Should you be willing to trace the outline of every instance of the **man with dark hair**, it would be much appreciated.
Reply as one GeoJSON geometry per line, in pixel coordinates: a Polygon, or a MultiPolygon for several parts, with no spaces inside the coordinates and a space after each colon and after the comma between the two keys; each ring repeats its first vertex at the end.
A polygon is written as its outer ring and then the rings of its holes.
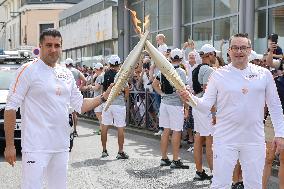
{"type": "Polygon", "coordinates": [[[6,141],[6,146],[4,154],[6,160],[10,165],[14,166],[16,159],[16,152],[14,144],[14,130],[16,119],[16,110],[21,106],[22,128],[22,180],[21,189],[36,189],[43,188],[44,178],[47,177],[47,187],[51,189],[59,188],[62,189],[67,189],[67,167],[69,156],[69,135],[70,129],[68,112],[69,106],[72,106],[76,112],[83,113],[92,109],[100,105],[107,97],[109,90],[101,96],[94,98],[88,98],[84,99],[76,85],[74,78],[71,71],[56,63],[60,59],[62,39],[60,32],[54,29],[43,30],[43,32],[40,36],[40,58],[32,61],[21,66],[18,70],[15,78],[11,85],[5,109],[4,122],[6,141]]]}
{"type": "MultiPolygon", "coordinates": [[[[214,126],[213,141],[213,181],[211,187],[213,189],[225,189],[230,188],[233,170],[238,159],[242,167],[244,182],[244,188],[253,189],[262,189],[262,178],[265,159],[265,147],[263,117],[265,104],[267,104],[272,120],[275,132],[275,137],[273,142],[277,153],[284,150],[284,120],[281,105],[275,84],[272,75],[268,69],[249,63],[248,58],[251,52],[251,44],[249,39],[243,34],[238,34],[231,37],[230,42],[229,54],[231,59],[231,63],[213,72],[207,85],[207,88],[202,98],[192,96],[197,103],[196,109],[206,112],[216,103],[216,125],[214,126]]],[[[180,94],[184,100],[189,98],[190,92],[185,90],[180,92],[180,94]]]]}

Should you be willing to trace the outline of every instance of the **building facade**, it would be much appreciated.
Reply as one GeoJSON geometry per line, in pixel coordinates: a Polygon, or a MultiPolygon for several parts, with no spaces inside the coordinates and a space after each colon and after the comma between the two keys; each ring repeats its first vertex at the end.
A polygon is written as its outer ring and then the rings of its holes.
{"type": "Polygon", "coordinates": [[[31,50],[39,45],[39,36],[42,30],[49,28],[58,28],[59,21],[58,16],[60,11],[69,8],[82,0],[16,0],[2,0],[2,2],[0,5],[4,13],[2,28],[0,32],[0,48],[8,50],[14,50],[26,48],[31,50]]]}
{"type": "MultiPolygon", "coordinates": [[[[253,42],[254,49],[259,53],[264,53],[267,48],[267,36],[272,33],[277,33],[279,36],[279,45],[284,48],[284,24],[284,0],[173,0],[135,0],[123,1],[119,5],[119,10],[125,10],[124,6],[126,3],[129,8],[136,11],[139,19],[143,20],[146,15],[150,14],[150,39],[155,46],[155,36],[159,33],[165,34],[168,46],[181,48],[183,43],[191,39],[195,41],[197,49],[206,43],[212,43],[218,50],[222,41],[224,41],[223,51],[225,52],[228,47],[227,41],[231,35],[240,32],[244,32],[248,33],[253,42]]],[[[133,25],[129,19],[130,15],[128,11],[125,11],[126,16],[121,16],[119,20],[119,28],[127,33],[129,37],[124,36],[124,48],[120,48],[122,54],[126,55],[137,43],[139,39],[137,35],[133,29],[133,25]]]]}
{"type": "Polygon", "coordinates": [[[117,1],[105,0],[85,0],[80,3],[60,13],[59,22],[59,29],[63,37],[63,53],[62,60],[67,58],[71,58],[77,62],[75,63],[83,64],[91,67],[94,63],[99,62],[105,61],[105,57],[107,57],[112,54],[117,54],[118,50],[118,41],[117,18],[117,1]]]}

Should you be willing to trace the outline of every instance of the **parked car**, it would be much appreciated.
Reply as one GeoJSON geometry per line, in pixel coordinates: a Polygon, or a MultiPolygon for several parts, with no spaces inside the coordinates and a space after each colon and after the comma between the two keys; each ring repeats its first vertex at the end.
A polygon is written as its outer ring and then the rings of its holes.
{"type": "MultiPolygon", "coordinates": [[[[24,62],[30,61],[26,58],[4,56],[6,57],[0,57],[0,109],[0,144],[4,144],[5,140],[4,123],[4,114],[6,103],[7,98],[9,91],[9,87],[11,83],[15,77],[17,69],[21,66],[21,63],[26,63],[24,62]]],[[[16,147],[20,147],[21,135],[21,120],[20,109],[18,109],[16,113],[16,119],[15,130],[14,134],[16,147]]],[[[0,149],[4,147],[4,145],[0,145],[0,149]]]]}

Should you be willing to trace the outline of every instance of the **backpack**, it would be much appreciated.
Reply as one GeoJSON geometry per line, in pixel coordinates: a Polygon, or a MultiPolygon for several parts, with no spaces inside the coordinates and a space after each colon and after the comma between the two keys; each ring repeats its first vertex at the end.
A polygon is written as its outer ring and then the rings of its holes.
{"type": "Polygon", "coordinates": [[[277,89],[278,93],[281,103],[283,111],[284,113],[284,76],[282,75],[283,76],[279,76],[274,79],[275,81],[275,82],[277,89]]]}
{"type": "Polygon", "coordinates": [[[202,85],[199,83],[198,78],[199,71],[202,66],[207,65],[209,64],[199,64],[192,72],[192,77],[193,89],[195,93],[196,94],[197,94],[203,91],[202,85]]]}
{"type": "Polygon", "coordinates": [[[106,91],[108,87],[109,87],[111,83],[114,83],[114,79],[117,72],[118,71],[112,70],[114,69],[109,69],[109,70],[105,72],[104,77],[103,84],[102,82],[103,90],[104,91],[106,91]]]}
{"type": "MultiPolygon", "coordinates": [[[[161,81],[160,79],[161,85],[161,89],[163,93],[167,94],[171,94],[176,91],[174,88],[162,73],[161,75],[161,81]]],[[[178,66],[173,67],[176,69],[180,67],[178,66]]]]}
{"type": "Polygon", "coordinates": [[[170,83],[162,73],[161,76],[161,89],[163,93],[168,94],[172,94],[174,91],[174,89],[170,83]]]}

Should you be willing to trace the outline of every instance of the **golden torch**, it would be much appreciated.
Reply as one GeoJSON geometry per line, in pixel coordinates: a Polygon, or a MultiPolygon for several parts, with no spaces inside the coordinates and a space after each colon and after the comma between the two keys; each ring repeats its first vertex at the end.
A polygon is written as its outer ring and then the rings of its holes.
{"type": "MultiPolygon", "coordinates": [[[[118,73],[118,77],[115,81],[115,85],[112,88],[109,96],[106,102],[104,109],[106,111],[109,107],[113,101],[119,94],[122,90],[125,84],[132,73],[140,57],[141,53],[143,49],[149,33],[149,31],[147,31],[143,34],[141,34],[141,28],[137,25],[141,23],[141,22],[136,16],[136,12],[129,9],[127,9],[131,12],[132,16],[132,20],[134,24],[136,32],[140,35],[140,40],[137,44],[129,54],[125,60],[118,73]]],[[[148,20],[149,16],[146,17],[147,22],[143,23],[143,28],[149,23],[148,20]]]]}
{"type": "MultiPolygon", "coordinates": [[[[162,73],[173,86],[178,90],[185,90],[186,88],[185,84],[182,81],[180,77],[172,65],[166,58],[162,53],[161,53],[147,40],[145,44],[146,46],[147,51],[150,53],[151,57],[154,61],[156,66],[159,68],[162,73]]],[[[193,107],[197,106],[196,105],[196,103],[192,97],[190,95],[190,98],[188,102],[186,103],[193,107]]]]}

